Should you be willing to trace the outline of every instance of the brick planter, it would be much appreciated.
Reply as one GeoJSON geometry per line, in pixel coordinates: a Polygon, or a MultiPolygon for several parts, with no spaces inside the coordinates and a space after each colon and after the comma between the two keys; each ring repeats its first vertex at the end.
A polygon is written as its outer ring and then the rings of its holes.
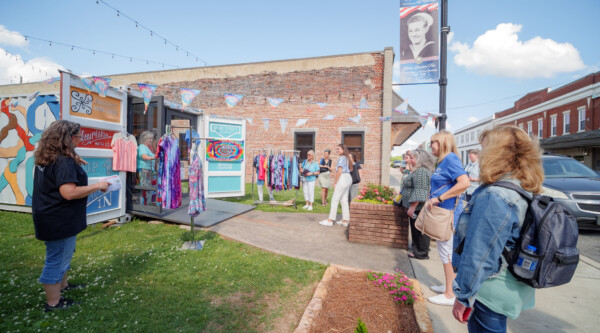
{"type": "Polygon", "coordinates": [[[405,208],[399,207],[392,205],[374,204],[358,202],[351,202],[350,209],[349,241],[360,243],[382,245],[397,248],[408,249],[408,232],[409,226],[405,208]]]}

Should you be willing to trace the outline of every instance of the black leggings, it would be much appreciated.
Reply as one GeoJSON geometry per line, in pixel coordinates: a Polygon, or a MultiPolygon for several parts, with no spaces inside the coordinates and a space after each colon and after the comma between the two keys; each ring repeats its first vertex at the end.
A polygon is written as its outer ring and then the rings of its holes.
{"type": "MultiPolygon", "coordinates": [[[[430,237],[424,234],[415,227],[416,219],[411,218],[409,217],[411,231],[412,243],[412,247],[413,253],[415,257],[423,258],[428,256],[430,244],[430,237]]],[[[418,216],[419,212],[417,210],[414,214],[418,216]]]]}

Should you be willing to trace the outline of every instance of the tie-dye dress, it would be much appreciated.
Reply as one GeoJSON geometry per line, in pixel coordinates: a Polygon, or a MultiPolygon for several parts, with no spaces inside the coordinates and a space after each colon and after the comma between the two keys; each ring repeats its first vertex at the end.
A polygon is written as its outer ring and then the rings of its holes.
{"type": "Polygon", "coordinates": [[[204,194],[203,178],[202,165],[200,158],[197,154],[193,154],[191,162],[189,168],[189,194],[190,200],[188,212],[189,215],[194,217],[198,215],[202,212],[206,210],[206,206],[204,194]]]}
{"type": "Polygon", "coordinates": [[[159,141],[157,155],[159,159],[159,166],[158,189],[159,198],[162,200],[162,208],[173,209],[180,207],[182,198],[181,188],[180,159],[179,144],[178,140],[171,135],[164,135],[159,141]]]}

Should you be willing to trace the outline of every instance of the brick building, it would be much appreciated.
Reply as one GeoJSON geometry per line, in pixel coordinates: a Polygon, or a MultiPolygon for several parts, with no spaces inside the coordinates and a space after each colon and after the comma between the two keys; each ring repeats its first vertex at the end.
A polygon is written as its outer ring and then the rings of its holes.
{"type": "Polygon", "coordinates": [[[536,136],[540,138],[540,144],[544,150],[569,156],[583,162],[588,166],[596,170],[600,170],[600,72],[596,72],[553,90],[548,88],[529,93],[515,102],[513,107],[495,114],[494,126],[505,124],[513,124],[522,128],[532,137],[536,136]]]}

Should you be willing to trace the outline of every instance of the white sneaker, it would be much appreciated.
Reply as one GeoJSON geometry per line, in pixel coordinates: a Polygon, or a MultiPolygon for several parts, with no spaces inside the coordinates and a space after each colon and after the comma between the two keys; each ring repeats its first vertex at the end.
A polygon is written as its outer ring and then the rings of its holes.
{"type": "Polygon", "coordinates": [[[446,289],[445,285],[441,285],[439,286],[430,286],[430,289],[435,292],[439,294],[443,294],[444,293],[446,289]]]}
{"type": "Polygon", "coordinates": [[[453,306],[455,302],[455,297],[450,298],[446,298],[445,294],[442,294],[434,296],[428,298],[428,301],[434,304],[448,306],[453,306]]]}
{"type": "Polygon", "coordinates": [[[308,209],[309,205],[308,204],[302,207],[304,209],[308,209]]]}
{"type": "Polygon", "coordinates": [[[348,222],[338,221],[336,221],[335,224],[338,225],[345,227],[347,227],[348,226],[348,222]]]}
{"type": "Polygon", "coordinates": [[[312,211],[313,210],[313,206],[309,206],[308,209],[308,211],[312,211]]]}
{"type": "Polygon", "coordinates": [[[319,224],[325,226],[333,226],[333,222],[332,222],[328,220],[322,220],[324,221],[320,221],[319,224]]]}

